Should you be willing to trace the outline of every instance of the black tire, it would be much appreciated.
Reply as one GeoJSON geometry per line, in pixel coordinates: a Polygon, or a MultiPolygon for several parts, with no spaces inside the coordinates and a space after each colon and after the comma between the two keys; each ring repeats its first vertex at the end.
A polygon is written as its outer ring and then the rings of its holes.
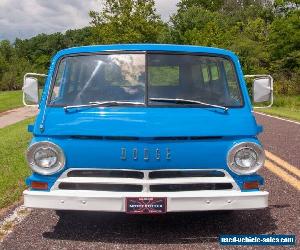
{"type": "Polygon", "coordinates": [[[57,210],[55,211],[57,216],[61,217],[65,217],[72,214],[73,213],[75,212],[71,210],[57,210]]]}

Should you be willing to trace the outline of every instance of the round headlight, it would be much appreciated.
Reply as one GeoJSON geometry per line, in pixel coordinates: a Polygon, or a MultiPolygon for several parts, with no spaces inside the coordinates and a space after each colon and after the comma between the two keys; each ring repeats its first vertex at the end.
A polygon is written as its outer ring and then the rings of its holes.
{"type": "Polygon", "coordinates": [[[236,145],[232,147],[228,153],[227,160],[228,167],[234,172],[241,175],[243,174],[247,175],[252,174],[259,170],[263,165],[265,160],[265,156],[263,148],[258,144],[250,142],[244,142],[242,143],[236,144],[236,145]]]}
{"type": "Polygon", "coordinates": [[[51,175],[55,173],[60,171],[65,165],[65,157],[63,152],[61,148],[55,144],[50,142],[44,141],[40,142],[38,142],[31,145],[28,150],[27,153],[27,160],[30,166],[33,171],[43,175],[51,175]]]}

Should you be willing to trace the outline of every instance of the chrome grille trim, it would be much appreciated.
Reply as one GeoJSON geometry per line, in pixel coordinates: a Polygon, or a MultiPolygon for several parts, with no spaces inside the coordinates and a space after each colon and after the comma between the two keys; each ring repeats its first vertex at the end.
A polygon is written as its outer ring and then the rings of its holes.
{"type": "Polygon", "coordinates": [[[67,176],[70,177],[97,177],[116,178],[128,178],[143,179],[144,177],[144,173],[139,171],[129,170],[126,171],[122,170],[107,170],[103,169],[85,170],[82,169],[78,170],[72,170],[67,173],[67,176]]]}
{"type": "MultiPolygon", "coordinates": [[[[203,190],[221,190],[228,191],[241,189],[239,187],[231,176],[223,169],[203,169],[199,170],[191,169],[171,169],[149,170],[116,169],[94,169],[73,168],[65,170],[57,180],[51,189],[52,190],[60,190],[62,186],[67,186],[69,191],[73,184],[77,191],[79,186],[86,187],[90,186],[94,188],[89,189],[89,191],[97,191],[96,187],[103,187],[110,186],[112,190],[116,189],[117,191],[121,184],[128,188],[133,185],[142,187],[142,192],[146,192],[151,193],[151,190],[159,190],[159,188],[153,186],[168,187],[166,193],[169,187],[176,187],[176,192],[180,192],[180,186],[184,187],[182,192],[197,192],[203,190]],[[81,173],[89,173],[84,176],[79,177],[73,174],[77,171],[81,171],[81,173]],[[191,173],[193,176],[185,176],[185,175],[177,177],[177,173],[183,173],[181,172],[191,173]],[[166,178],[168,171],[173,178],[166,178]],[[190,186],[192,190],[187,190],[186,186],[190,186]],[[200,190],[193,190],[198,186],[200,190]],[[158,177],[160,178],[150,178],[154,176],[158,177]],[[223,186],[224,186],[224,189],[218,189],[223,186]],[[200,175],[194,173],[198,171],[200,175]],[[92,172],[95,172],[95,176],[93,176],[92,172]],[[133,178],[136,177],[140,177],[143,176],[143,178],[133,178]],[[100,176],[104,173],[104,177],[100,176]],[[233,188],[229,188],[230,185],[233,188]]],[[[111,190],[103,190],[109,192],[111,190]]]]}

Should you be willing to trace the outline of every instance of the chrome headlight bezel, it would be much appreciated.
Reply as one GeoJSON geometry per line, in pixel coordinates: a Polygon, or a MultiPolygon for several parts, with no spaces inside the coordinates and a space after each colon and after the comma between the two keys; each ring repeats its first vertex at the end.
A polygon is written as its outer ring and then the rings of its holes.
{"type": "Polygon", "coordinates": [[[256,143],[252,142],[242,142],[237,144],[236,144],[228,151],[227,158],[227,164],[230,170],[239,175],[249,175],[253,174],[259,170],[264,164],[265,160],[265,155],[264,150],[262,146],[256,143]],[[257,157],[256,164],[252,167],[246,168],[248,167],[243,167],[237,164],[235,158],[236,154],[242,150],[246,150],[245,149],[254,151],[257,157]]]}
{"type": "Polygon", "coordinates": [[[44,175],[52,175],[60,171],[64,168],[66,160],[63,150],[57,145],[51,142],[47,141],[41,141],[39,142],[33,143],[28,149],[26,155],[27,160],[30,167],[33,171],[39,174],[44,175]],[[35,154],[39,151],[44,149],[47,150],[51,149],[49,150],[53,151],[56,155],[57,159],[56,161],[52,166],[48,167],[43,167],[38,165],[35,158],[35,154]]]}

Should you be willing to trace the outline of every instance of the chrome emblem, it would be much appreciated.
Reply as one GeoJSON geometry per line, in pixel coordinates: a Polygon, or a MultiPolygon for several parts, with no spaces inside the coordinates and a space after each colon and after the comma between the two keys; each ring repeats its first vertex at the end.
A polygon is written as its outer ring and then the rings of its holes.
{"type": "Polygon", "coordinates": [[[160,154],[160,149],[157,148],[156,151],[156,160],[160,160],[161,155],[160,154]]]}
{"type": "Polygon", "coordinates": [[[131,152],[128,152],[127,148],[123,147],[121,149],[121,160],[127,160],[127,158],[137,161],[135,160],[138,160],[140,156],[144,161],[149,161],[151,157],[156,160],[158,161],[162,159],[171,160],[171,151],[168,147],[164,150],[162,150],[158,148],[154,149],[154,150],[146,148],[143,148],[143,152],[140,153],[140,155],[139,155],[139,151],[137,148],[133,148],[131,152]]]}
{"type": "Polygon", "coordinates": [[[149,160],[149,150],[146,148],[144,148],[144,160],[147,161],[149,160]]]}
{"type": "Polygon", "coordinates": [[[166,151],[166,158],[167,160],[171,160],[171,152],[169,148],[167,148],[166,151]]]}
{"type": "Polygon", "coordinates": [[[122,160],[126,160],[126,148],[121,148],[121,158],[122,160]]]}
{"type": "Polygon", "coordinates": [[[136,160],[138,159],[138,150],[139,149],[135,148],[133,150],[133,159],[136,160]]]}

